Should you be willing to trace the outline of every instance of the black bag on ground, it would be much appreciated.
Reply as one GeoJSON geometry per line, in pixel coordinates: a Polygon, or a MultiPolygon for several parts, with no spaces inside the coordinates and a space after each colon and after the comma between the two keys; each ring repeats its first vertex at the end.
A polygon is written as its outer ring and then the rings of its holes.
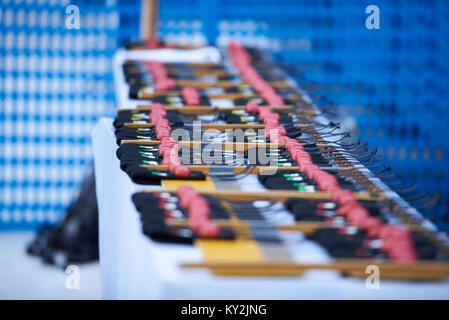
{"type": "Polygon", "coordinates": [[[75,202],[71,205],[66,215],[58,226],[54,227],[50,226],[44,226],[40,228],[34,241],[28,246],[27,250],[29,254],[42,257],[44,262],[65,268],[69,264],[94,261],[98,260],[99,255],[98,240],[98,211],[95,187],[95,177],[93,169],[85,181],[78,197],[75,202]]]}

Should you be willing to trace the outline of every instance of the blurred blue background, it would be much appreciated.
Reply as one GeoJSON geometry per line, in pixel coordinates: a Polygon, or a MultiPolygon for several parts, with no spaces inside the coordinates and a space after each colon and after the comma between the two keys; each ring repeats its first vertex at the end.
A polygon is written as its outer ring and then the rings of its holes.
{"type": "MultiPolygon", "coordinates": [[[[424,212],[442,228],[449,230],[449,163],[448,159],[449,89],[449,2],[444,0],[374,0],[370,1],[350,0],[164,0],[159,3],[158,36],[170,42],[224,45],[231,37],[245,44],[269,51],[278,62],[291,66],[291,74],[301,85],[320,84],[319,90],[311,92],[321,104],[332,102],[351,115],[346,123],[373,146],[379,147],[385,162],[409,184],[418,183],[421,190],[431,193],[441,192],[441,200],[438,206],[424,212]],[[368,30],[365,26],[365,8],[372,4],[380,8],[380,30],[368,30]]],[[[113,116],[115,107],[111,61],[113,54],[125,41],[139,38],[140,0],[52,1],[1,0],[0,72],[0,229],[32,229],[45,222],[57,223],[76,194],[91,165],[90,130],[101,115],[113,116]],[[81,29],[65,29],[65,7],[71,4],[79,6],[81,29]]]]}

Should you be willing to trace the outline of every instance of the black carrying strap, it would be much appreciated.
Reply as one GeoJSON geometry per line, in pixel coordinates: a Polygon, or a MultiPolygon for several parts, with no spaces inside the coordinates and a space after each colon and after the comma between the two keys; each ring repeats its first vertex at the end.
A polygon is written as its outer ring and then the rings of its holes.
{"type": "Polygon", "coordinates": [[[162,179],[173,180],[205,180],[206,176],[202,172],[196,171],[191,171],[190,176],[186,177],[180,177],[176,176],[171,172],[154,170],[136,165],[130,165],[125,170],[132,180],[134,182],[138,184],[149,185],[159,185],[162,179]]]}

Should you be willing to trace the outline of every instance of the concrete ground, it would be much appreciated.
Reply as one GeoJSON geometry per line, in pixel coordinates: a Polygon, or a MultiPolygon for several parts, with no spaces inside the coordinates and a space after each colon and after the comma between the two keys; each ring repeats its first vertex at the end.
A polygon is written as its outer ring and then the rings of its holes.
{"type": "Polygon", "coordinates": [[[26,253],[26,247],[30,243],[34,236],[33,232],[9,232],[0,232],[0,299],[101,299],[100,274],[99,262],[79,265],[79,289],[68,290],[65,283],[70,275],[63,270],[50,265],[45,265],[41,259],[31,256],[26,253]]]}

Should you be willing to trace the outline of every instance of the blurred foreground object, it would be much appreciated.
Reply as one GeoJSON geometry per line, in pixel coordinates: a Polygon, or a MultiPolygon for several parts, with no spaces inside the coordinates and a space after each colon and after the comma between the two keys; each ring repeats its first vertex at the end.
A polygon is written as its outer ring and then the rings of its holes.
{"type": "Polygon", "coordinates": [[[97,260],[99,255],[98,244],[98,210],[96,196],[94,171],[92,170],[84,183],[80,193],[76,201],[70,207],[67,214],[60,225],[56,227],[45,226],[40,229],[35,240],[28,246],[28,253],[42,257],[44,262],[56,265],[65,268],[68,264],[80,262],[88,262],[97,260]]]}

